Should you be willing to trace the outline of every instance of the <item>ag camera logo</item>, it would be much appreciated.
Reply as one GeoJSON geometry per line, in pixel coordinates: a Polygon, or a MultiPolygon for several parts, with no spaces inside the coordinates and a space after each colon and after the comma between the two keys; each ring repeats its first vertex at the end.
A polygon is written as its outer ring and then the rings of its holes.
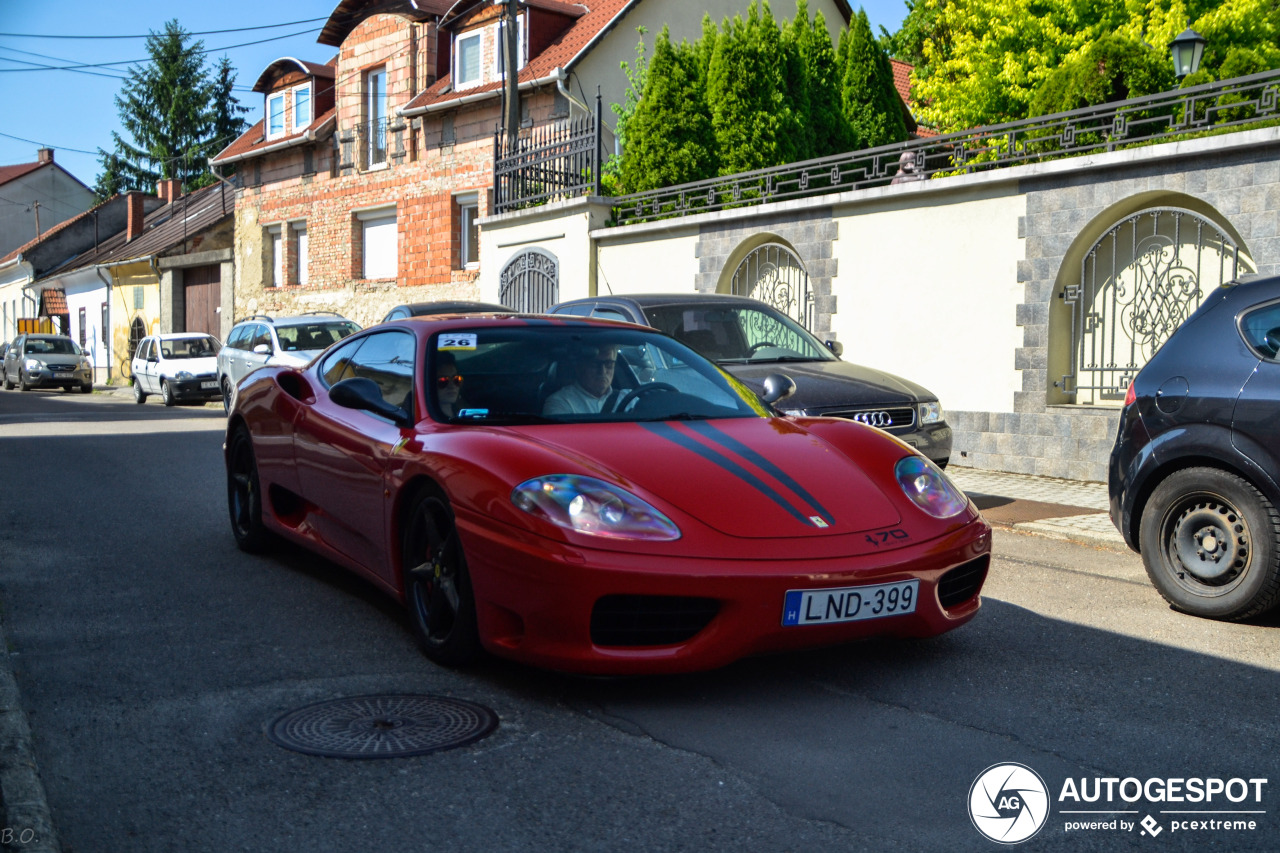
{"type": "Polygon", "coordinates": [[[1029,767],[1015,763],[1001,763],[989,767],[976,778],[969,792],[968,807],[971,820],[980,833],[992,841],[1003,844],[1016,844],[1030,839],[1044,826],[1049,813],[1049,799],[1047,787],[1041,777],[1029,767]]]}

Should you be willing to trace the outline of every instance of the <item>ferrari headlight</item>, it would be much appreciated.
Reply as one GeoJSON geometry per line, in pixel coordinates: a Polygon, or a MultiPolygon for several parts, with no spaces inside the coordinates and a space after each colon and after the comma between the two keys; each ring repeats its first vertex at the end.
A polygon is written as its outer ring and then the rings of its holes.
{"type": "Polygon", "coordinates": [[[900,460],[895,467],[895,475],[905,494],[926,513],[938,518],[949,518],[962,512],[968,505],[967,499],[932,462],[921,456],[909,456],[900,460]]]}
{"type": "Polygon", "coordinates": [[[595,478],[577,475],[558,474],[543,476],[526,481],[512,490],[511,501],[520,509],[558,526],[591,535],[616,539],[668,541],[680,538],[681,534],[676,525],[661,512],[631,493],[595,478]]]}
{"type": "Polygon", "coordinates": [[[923,425],[943,422],[943,411],[938,401],[919,403],[919,423],[923,425]]]}

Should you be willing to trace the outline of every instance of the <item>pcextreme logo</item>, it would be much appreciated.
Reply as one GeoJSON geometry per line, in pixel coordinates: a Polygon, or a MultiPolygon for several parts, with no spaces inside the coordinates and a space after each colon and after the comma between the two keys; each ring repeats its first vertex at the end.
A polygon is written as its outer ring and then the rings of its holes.
{"type": "MultiPolygon", "coordinates": [[[[1191,833],[1229,844],[1230,838],[1257,831],[1267,815],[1264,802],[1268,778],[1181,777],[1173,778],[1068,777],[1063,781],[1056,800],[1064,834],[1131,833],[1152,840],[1168,829],[1170,836],[1191,833]]],[[[1037,772],[1022,764],[1008,762],[990,766],[975,779],[969,791],[968,808],[972,823],[984,837],[1001,844],[1018,844],[1035,836],[1050,820],[1051,802],[1048,787],[1037,772]]]]}

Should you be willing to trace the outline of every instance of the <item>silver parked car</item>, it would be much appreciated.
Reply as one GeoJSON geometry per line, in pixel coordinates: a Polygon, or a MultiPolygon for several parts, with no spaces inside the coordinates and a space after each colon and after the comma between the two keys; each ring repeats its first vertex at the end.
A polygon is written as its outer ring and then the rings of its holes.
{"type": "Polygon", "coordinates": [[[334,312],[310,312],[294,317],[276,318],[257,314],[236,322],[217,356],[217,381],[225,407],[229,412],[236,385],[250,372],[267,365],[304,366],[333,343],[361,329],[359,325],[334,312]]]}
{"type": "Polygon", "coordinates": [[[67,336],[50,334],[27,334],[18,336],[6,351],[3,363],[3,382],[5,390],[12,390],[17,384],[23,391],[46,387],[60,387],[66,390],[77,388],[83,393],[91,393],[93,388],[93,367],[90,360],[77,343],[67,336]]]}

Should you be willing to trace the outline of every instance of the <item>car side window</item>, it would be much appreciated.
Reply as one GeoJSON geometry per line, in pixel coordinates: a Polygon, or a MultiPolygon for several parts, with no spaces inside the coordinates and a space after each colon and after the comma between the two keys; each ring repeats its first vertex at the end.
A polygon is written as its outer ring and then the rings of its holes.
{"type": "Polygon", "coordinates": [[[364,338],[348,343],[336,348],[325,355],[319,366],[319,372],[326,386],[330,387],[343,379],[351,378],[354,374],[351,369],[352,357],[364,342],[364,338]]]}
{"type": "Polygon", "coordinates": [[[260,345],[266,345],[269,351],[273,350],[273,343],[270,330],[267,326],[259,324],[255,328],[255,333],[250,348],[253,349],[260,345]]]}
{"type": "Polygon", "coordinates": [[[227,343],[228,347],[236,349],[246,349],[244,345],[248,337],[250,326],[238,326],[230,333],[227,343]]]}
{"type": "Polygon", "coordinates": [[[145,361],[150,350],[151,342],[151,338],[145,338],[139,345],[134,358],[145,361]]]}
{"type": "Polygon", "coordinates": [[[353,376],[371,379],[380,389],[383,399],[394,405],[405,409],[409,408],[413,384],[413,373],[416,338],[411,334],[400,332],[387,332],[367,336],[352,359],[350,367],[353,376]]]}
{"type": "Polygon", "coordinates": [[[612,307],[598,307],[593,310],[591,317],[615,321],[634,322],[632,318],[620,310],[612,307]]]}
{"type": "Polygon", "coordinates": [[[1263,357],[1275,360],[1280,349],[1280,303],[1273,303],[1258,308],[1244,315],[1240,321],[1241,332],[1248,344],[1263,357]]]}
{"type": "Polygon", "coordinates": [[[589,303],[578,304],[563,306],[556,309],[553,313],[577,316],[591,316],[593,305],[589,303]]]}

